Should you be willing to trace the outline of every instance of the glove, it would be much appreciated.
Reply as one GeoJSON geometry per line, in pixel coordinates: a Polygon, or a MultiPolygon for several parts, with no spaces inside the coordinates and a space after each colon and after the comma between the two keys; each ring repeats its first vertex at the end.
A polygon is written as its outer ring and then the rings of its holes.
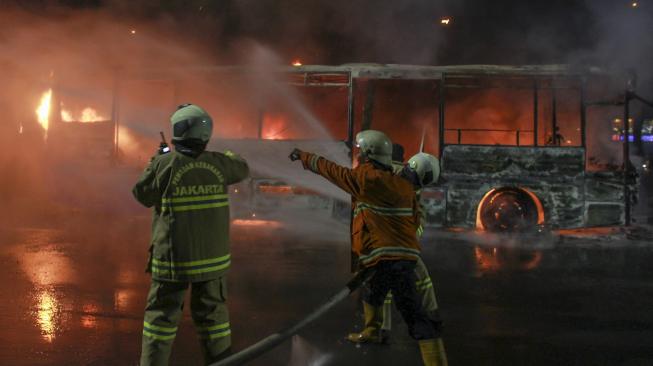
{"type": "Polygon", "coordinates": [[[291,161],[295,161],[300,159],[300,154],[302,151],[296,148],[290,153],[289,158],[291,161]]]}

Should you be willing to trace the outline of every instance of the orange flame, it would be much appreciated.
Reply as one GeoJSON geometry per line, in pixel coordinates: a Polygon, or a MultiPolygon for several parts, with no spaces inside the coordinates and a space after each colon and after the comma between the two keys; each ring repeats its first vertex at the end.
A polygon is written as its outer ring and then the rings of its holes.
{"type": "Polygon", "coordinates": [[[451,21],[451,18],[449,17],[444,17],[440,19],[440,24],[445,25],[449,25],[451,21]]]}
{"type": "Polygon", "coordinates": [[[61,112],[61,117],[64,122],[71,122],[75,121],[80,122],[93,122],[109,120],[106,117],[99,115],[95,109],[87,107],[82,110],[80,118],[75,119],[71,111],[62,109],[61,112]]]}
{"type": "Polygon", "coordinates": [[[289,127],[288,123],[283,115],[277,115],[265,114],[263,121],[263,126],[262,139],[269,140],[281,140],[287,138],[287,131],[289,127]]]}
{"type": "Polygon", "coordinates": [[[42,94],[39,105],[35,112],[36,112],[39,124],[41,125],[46,132],[46,137],[49,126],[49,118],[52,96],[52,89],[48,89],[47,91],[42,94]]]}
{"type": "Polygon", "coordinates": [[[298,59],[295,59],[291,64],[296,67],[302,66],[302,62],[298,59]]]}

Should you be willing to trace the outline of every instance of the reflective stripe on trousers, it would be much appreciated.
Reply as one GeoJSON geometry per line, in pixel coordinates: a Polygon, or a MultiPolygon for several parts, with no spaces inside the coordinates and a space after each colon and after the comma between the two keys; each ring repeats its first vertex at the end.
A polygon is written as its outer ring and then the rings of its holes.
{"type": "Polygon", "coordinates": [[[354,212],[354,216],[356,216],[361,212],[367,210],[379,215],[388,216],[413,216],[413,207],[401,208],[393,208],[377,206],[362,202],[357,202],[354,212]]]}
{"type": "Polygon", "coordinates": [[[410,248],[402,247],[381,247],[373,250],[368,254],[359,256],[359,260],[362,265],[366,265],[374,261],[382,256],[404,256],[419,258],[420,252],[419,250],[410,248]]]}
{"type": "MultiPolygon", "coordinates": [[[[153,280],[148,294],[147,305],[145,311],[142,343],[141,366],[163,366],[167,365],[181,315],[186,290],[189,284],[185,282],[174,282],[153,280]]],[[[191,313],[196,329],[202,340],[201,345],[205,360],[207,364],[215,361],[231,344],[231,335],[228,310],[226,304],[227,293],[226,284],[226,277],[213,280],[191,283],[191,313]]]]}
{"type": "Polygon", "coordinates": [[[180,261],[164,261],[153,258],[151,269],[153,274],[191,275],[224,270],[230,266],[230,256],[228,253],[227,255],[218,257],[194,261],[178,262],[180,261]]]}
{"type": "MultiPolygon", "coordinates": [[[[415,283],[421,306],[431,320],[435,322],[442,321],[438,310],[438,306],[433,284],[426,267],[423,261],[419,258],[416,265],[415,272],[417,279],[415,283]]],[[[392,292],[390,291],[386,296],[383,306],[383,321],[382,329],[389,331],[391,328],[391,324],[392,292]]],[[[370,291],[368,286],[364,291],[370,291]]]]}

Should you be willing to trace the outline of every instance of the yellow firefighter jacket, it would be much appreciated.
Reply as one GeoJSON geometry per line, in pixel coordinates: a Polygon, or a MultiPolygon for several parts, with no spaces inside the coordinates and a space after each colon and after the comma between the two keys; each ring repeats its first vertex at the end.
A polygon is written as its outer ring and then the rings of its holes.
{"type": "Polygon", "coordinates": [[[354,213],[351,231],[352,252],[358,257],[359,267],[371,267],[381,260],[417,260],[420,253],[420,247],[416,234],[419,223],[419,210],[414,190],[411,184],[405,179],[393,174],[392,170],[377,169],[372,163],[364,163],[353,169],[345,168],[315,154],[301,152],[300,158],[305,168],[322,176],[351,195],[354,208],[354,213]]]}

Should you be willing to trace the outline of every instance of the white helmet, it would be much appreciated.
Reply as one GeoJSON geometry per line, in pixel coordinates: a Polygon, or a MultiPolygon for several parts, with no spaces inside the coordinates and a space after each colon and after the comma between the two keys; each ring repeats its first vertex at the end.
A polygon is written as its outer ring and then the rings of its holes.
{"type": "Polygon", "coordinates": [[[392,156],[393,146],[391,140],[382,132],[375,130],[366,130],[359,132],[356,136],[356,144],[360,149],[361,155],[391,168],[392,164],[392,156]]]}
{"type": "Polygon", "coordinates": [[[172,115],[170,119],[173,131],[172,141],[180,141],[192,139],[200,140],[205,143],[208,142],[212,134],[213,126],[213,122],[211,117],[205,110],[198,106],[193,104],[184,104],[179,106],[177,110],[172,115]]]}
{"type": "Polygon", "coordinates": [[[427,186],[438,181],[440,173],[440,166],[438,158],[430,154],[424,153],[418,153],[410,158],[408,161],[408,168],[414,171],[417,175],[421,186],[427,186]]]}

